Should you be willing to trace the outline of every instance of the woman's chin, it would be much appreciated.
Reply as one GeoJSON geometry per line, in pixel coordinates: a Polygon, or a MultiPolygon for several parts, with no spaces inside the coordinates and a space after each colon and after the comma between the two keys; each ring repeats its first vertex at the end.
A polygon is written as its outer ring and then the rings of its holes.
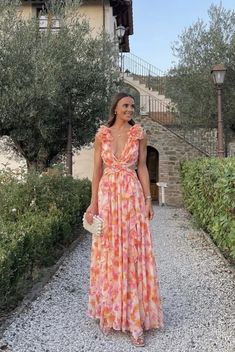
{"type": "Polygon", "coordinates": [[[125,120],[128,121],[129,121],[134,117],[132,116],[125,116],[125,120]]]}

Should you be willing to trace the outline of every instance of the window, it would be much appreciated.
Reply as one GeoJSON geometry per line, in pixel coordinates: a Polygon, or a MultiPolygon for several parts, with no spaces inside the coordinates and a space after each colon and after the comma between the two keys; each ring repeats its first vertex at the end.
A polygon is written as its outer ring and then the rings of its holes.
{"type": "Polygon", "coordinates": [[[42,6],[37,6],[36,9],[36,17],[39,18],[40,17],[42,12],[46,12],[44,5],[40,5],[42,6]]]}
{"type": "Polygon", "coordinates": [[[39,20],[39,27],[41,32],[45,31],[49,28],[51,28],[51,31],[54,32],[58,32],[60,28],[60,22],[59,18],[50,15],[52,14],[48,13],[47,12],[47,11],[43,4],[42,6],[37,6],[36,11],[36,15],[39,20]]]}

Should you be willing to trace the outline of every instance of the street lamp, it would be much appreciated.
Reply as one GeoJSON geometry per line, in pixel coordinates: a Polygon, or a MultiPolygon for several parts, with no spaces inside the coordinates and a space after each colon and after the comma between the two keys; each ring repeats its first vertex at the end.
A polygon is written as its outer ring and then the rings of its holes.
{"type": "Polygon", "coordinates": [[[211,72],[213,79],[214,83],[216,86],[217,90],[218,110],[218,116],[217,137],[217,156],[220,157],[224,157],[224,147],[223,126],[222,105],[222,86],[224,81],[226,70],[225,66],[221,64],[220,64],[213,66],[211,72]]]}
{"type": "Polygon", "coordinates": [[[121,50],[121,73],[123,70],[123,58],[122,45],[121,45],[123,40],[124,34],[125,36],[126,28],[124,26],[120,25],[116,28],[116,33],[118,38],[119,44],[119,46],[121,50]]]}

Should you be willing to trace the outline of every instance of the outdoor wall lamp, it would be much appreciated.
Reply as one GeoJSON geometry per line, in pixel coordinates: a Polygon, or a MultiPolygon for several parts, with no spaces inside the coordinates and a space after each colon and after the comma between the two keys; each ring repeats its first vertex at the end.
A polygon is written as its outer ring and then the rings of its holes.
{"type": "Polygon", "coordinates": [[[226,70],[225,66],[223,64],[219,64],[214,66],[213,67],[211,71],[211,72],[213,79],[215,85],[217,89],[218,118],[217,133],[217,157],[223,157],[225,156],[224,149],[223,120],[222,109],[222,84],[223,86],[226,70]]]}
{"type": "Polygon", "coordinates": [[[119,42],[120,43],[121,43],[123,38],[125,34],[126,28],[123,26],[121,25],[116,28],[116,32],[119,42]]]}
{"type": "Polygon", "coordinates": [[[123,40],[123,38],[125,34],[126,28],[124,26],[120,25],[116,28],[116,33],[118,38],[119,44],[119,49],[121,53],[120,58],[120,70],[122,73],[124,68],[123,61],[123,50],[121,45],[123,40]]]}

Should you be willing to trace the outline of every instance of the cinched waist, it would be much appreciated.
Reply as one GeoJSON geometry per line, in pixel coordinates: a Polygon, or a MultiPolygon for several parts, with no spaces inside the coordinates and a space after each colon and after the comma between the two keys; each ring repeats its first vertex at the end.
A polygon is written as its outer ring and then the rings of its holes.
{"type": "Polygon", "coordinates": [[[123,166],[122,165],[118,166],[114,166],[116,167],[110,166],[112,167],[107,166],[104,168],[103,175],[108,175],[116,173],[120,173],[121,172],[127,173],[133,176],[136,176],[136,172],[135,169],[131,169],[130,167],[123,166]]]}

